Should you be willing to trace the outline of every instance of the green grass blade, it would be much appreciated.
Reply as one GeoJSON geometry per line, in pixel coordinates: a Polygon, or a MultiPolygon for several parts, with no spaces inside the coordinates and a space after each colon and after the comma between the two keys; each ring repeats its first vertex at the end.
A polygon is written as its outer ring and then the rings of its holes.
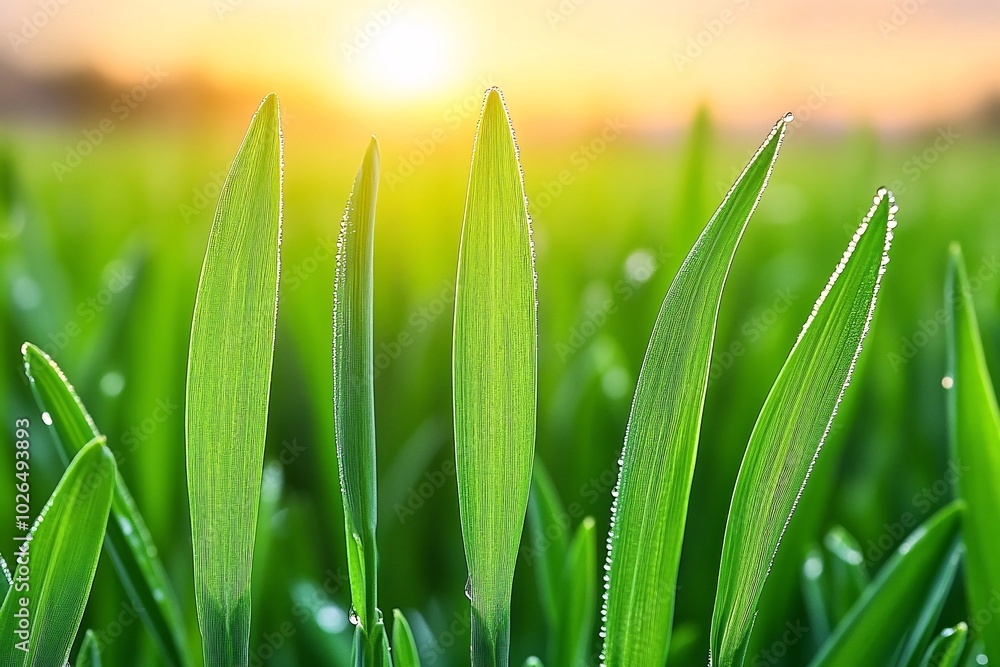
{"type": "MultiPolygon", "coordinates": [[[[0,629],[3,642],[0,651],[5,667],[16,665],[43,667],[64,665],[67,661],[84,612],[97,566],[115,486],[115,461],[102,436],[94,439],[74,458],[31,529],[31,536],[27,552],[28,581],[22,581],[22,563],[14,573],[16,585],[25,583],[29,588],[11,590],[0,610],[0,629]],[[26,608],[31,625],[28,637],[21,633],[18,615],[26,608]],[[23,598],[28,600],[27,607],[21,605],[23,598]]],[[[15,558],[22,556],[20,544],[15,558]]]]}
{"type": "Polygon", "coordinates": [[[376,467],[373,362],[373,239],[379,168],[378,143],[372,137],[354,184],[341,225],[339,237],[333,313],[333,396],[336,443],[344,510],[352,604],[358,620],[358,631],[363,634],[361,656],[370,665],[381,652],[374,631],[380,617],[377,607],[376,489],[376,467]]]}
{"type": "Polygon", "coordinates": [[[859,544],[846,530],[838,526],[830,530],[824,538],[822,549],[815,547],[809,552],[803,566],[803,593],[810,620],[811,638],[818,646],[825,641],[834,627],[845,617],[870,582],[869,576],[859,544]]]}
{"type": "Polygon", "coordinates": [[[891,664],[908,630],[915,624],[935,586],[940,571],[954,568],[954,559],[960,547],[959,533],[961,505],[953,503],[938,512],[913,532],[889,559],[844,620],[822,647],[811,663],[812,667],[853,667],[864,664],[878,665],[891,664]]]}
{"type": "Polygon", "coordinates": [[[655,324],[636,387],[615,489],[606,567],[608,578],[602,615],[604,643],[602,662],[613,667],[661,667],[667,658],[674,604],[675,587],[719,305],[726,278],[740,238],[764,190],[775,161],[787,121],[783,119],[777,123],[723,201],[686,258],[668,290],[655,324]]]}
{"type": "MultiPolygon", "coordinates": [[[[184,624],[178,603],[143,518],[137,507],[121,474],[117,472],[111,520],[107,527],[106,544],[119,577],[135,608],[158,645],[162,657],[170,665],[187,665],[184,624]]],[[[31,343],[25,343],[22,348],[26,374],[40,410],[49,414],[55,443],[63,462],[71,460],[91,439],[102,435],[59,366],[39,348],[31,343]]]]}
{"type": "Polygon", "coordinates": [[[420,667],[420,661],[415,640],[409,625],[402,612],[398,609],[393,609],[394,618],[392,640],[392,647],[395,667],[420,667]]]}
{"type": "Polygon", "coordinates": [[[281,206],[281,139],[277,98],[273,94],[266,97],[255,114],[222,189],[204,261],[193,316],[187,376],[186,423],[187,474],[193,543],[196,603],[206,663],[214,666],[245,665],[248,659],[252,557],[260,493],[276,316],[281,206]]]}
{"type": "Polygon", "coordinates": [[[1000,533],[997,529],[997,518],[1000,514],[1000,412],[985,357],[967,275],[960,248],[953,244],[946,285],[946,307],[948,311],[948,404],[949,430],[954,460],[958,471],[957,488],[959,497],[965,500],[967,505],[963,536],[967,549],[966,557],[969,615],[977,635],[985,644],[991,660],[1000,660],[1000,618],[991,605],[1000,588],[1000,533]]]}
{"type": "Polygon", "coordinates": [[[541,462],[536,460],[533,467],[531,488],[527,512],[529,535],[528,561],[534,570],[539,597],[550,633],[558,626],[560,618],[560,585],[568,548],[568,526],[563,524],[568,518],[551,478],[541,462]]]}
{"type": "Polygon", "coordinates": [[[551,664],[572,667],[586,667],[592,664],[592,653],[593,630],[597,609],[597,584],[598,580],[596,532],[594,519],[588,516],[583,519],[571,542],[559,588],[561,601],[557,639],[557,652],[551,664]]]}
{"type": "Polygon", "coordinates": [[[533,246],[513,129],[498,89],[491,89],[486,96],[475,142],[460,249],[455,308],[453,363],[455,441],[461,524],[468,568],[472,609],[472,662],[476,667],[508,665],[510,598],[515,563],[522,532],[530,485],[536,422],[536,315],[533,246]]]}
{"type": "Polygon", "coordinates": [[[101,667],[102,664],[99,647],[96,637],[92,630],[88,629],[86,633],[77,658],[76,667],[101,667]]]}
{"type": "Polygon", "coordinates": [[[922,667],[957,667],[960,663],[967,642],[968,630],[966,623],[960,623],[954,627],[943,630],[934,640],[928,648],[919,664],[922,667]]]}
{"type": "Polygon", "coordinates": [[[932,641],[947,598],[952,588],[964,551],[961,547],[952,552],[933,576],[927,596],[901,646],[899,654],[895,661],[897,665],[917,667],[926,648],[932,641]]]}
{"type": "Polygon", "coordinates": [[[782,537],[847,388],[873,316],[882,277],[886,269],[895,224],[893,195],[882,188],[826,284],[770,391],[754,427],[735,486],[726,528],[711,633],[711,663],[726,666],[741,663],[746,650],[763,586],[782,537]]]}

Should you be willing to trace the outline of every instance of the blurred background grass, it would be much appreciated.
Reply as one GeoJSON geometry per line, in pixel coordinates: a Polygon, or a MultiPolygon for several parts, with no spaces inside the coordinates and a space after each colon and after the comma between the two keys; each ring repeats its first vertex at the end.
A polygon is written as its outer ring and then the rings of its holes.
{"type": "MultiPolygon", "coordinates": [[[[331,412],[330,314],[336,233],[352,179],[371,131],[382,140],[383,175],[376,228],[375,325],[382,610],[403,607],[411,618],[426,665],[464,665],[468,654],[468,614],[452,450],[450,348],[455,269],[472,140],[484,86],[502,84],[518,135],[536,242],[539,308],[539,416],[537,448],[574,520],[590,513],[604,532],[630,400],[653,320],[674,272],[736,175],[781,112],[798,114],[734,264],[722,304],[678,593],[673,665],[703,665],[725,515],[741,455],[760,406],[799,329],[880,184],[894,188],[900,208],[894,254],[862,365],[771,574],[748,664],[800,664],[816,647],[808,632],[791,643],[781,638],[788,624],[809,624],[798,587],[804,548],[838,523],[856,535],[873,570],[901,540],[907,515],[919,522],[953,496],[944,426],[942,292],[947,242],[963,242],[991,367],[1000,369],[1000,197],[997,46],[981,36],[1000,22],[995,6],[972,2],[906,11],[891,3],[847,4],[832,26],[826,11],[721,3],[673,16],[647,3],[493,7],[465,12],[443,2],[426,10],[392,3],[326,11],[305,3],[286,14],[263,1],[163,10],[104,2],[88,8],[62,4],[24,44],[15,41],[42,5],[12,2],[0,17],[12,48],[0,58],[0,250],[3,284],[0,383],[5,419],[32,417],[32,500],[37,512],[61,473],[23,377],[19,344],[35,341],[61,364],[105,433],[151,529],[196,635],[184,469],[183,400],[187,346],[195,289],[219,186],[260,96],[275,88],[284,101],[285,185],[282,278],[267,455],[269,470],[255,576],[253,656],[268,665],[346,664],[348,594],[331,412]],[[391,17],[354,59],[343,51],[381,10],[391,17]],[[309,58],[321,35],[308,12],[344,20],[324,45],[326,59],[309,58]],[[724,26],[689,64],[675,59],[717,19],[724,26]],[[847,35],[854,40],[837,63],[826,40],[847,35]],[[880,24],[898,9],[907,20],[888,33],[880,24]],[[795,51],[810,30],[822,36],[813,47],[795,51]],[[270,26],[277,43],[255,47],[270,26]],[[170,72],[161,84],[145,68],[170,72]],[[619,19],[632,10],[633,35],[619,19]],[[274,48],[283,55],[256,70],[274,48]],[[237,73],[232,51],[246,59],[237,73]]],[[[150,641],[107,562],[101,565],[84,624],[103,634],[110,664],[156,664],[150,641]]],[[[522,557],[514,582],[513,659],[543,652],[545,639],[530,558],[522,557]]],[[[1,484],[0,535],[13,532],[13,485],[1,484]]],[[[958,593],[942,619],[952,625],[963,617],[958,593]]],[[[13,455],[0,457],[0,479],[13,475],[13,455]]]]}

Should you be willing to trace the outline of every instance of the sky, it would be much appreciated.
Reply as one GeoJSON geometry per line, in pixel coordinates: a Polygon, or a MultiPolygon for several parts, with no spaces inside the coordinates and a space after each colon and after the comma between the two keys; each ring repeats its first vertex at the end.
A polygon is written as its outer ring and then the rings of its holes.
{"type": "Polygon", "coordinates": [[[198,79],[225,90],[277,91],[356,116],[379,119],[400,116],[441,115],[471,99],[476,111],[487,85],[499,85],[519,113],[540,122],[571,125],[626,112],[632,123],[653,128],[687,122],[700,104],[707,104],[721,121],[740,126],[768,121],[789,110],[832,124],[861,121],[887,127],[913,125],[975,112],[989,97],[1000,97],[1000,3],[996,0],[842,0],[833,3],[798,0],[714,0],[686,4],[640,0],[495,0],[488,2],[452,0],[197,0],[5,0],[0,7],[0,61],[31,76],[92,67],[126,89],[139,84],[150,66],[169,73],[172,83],[198,79]]]}

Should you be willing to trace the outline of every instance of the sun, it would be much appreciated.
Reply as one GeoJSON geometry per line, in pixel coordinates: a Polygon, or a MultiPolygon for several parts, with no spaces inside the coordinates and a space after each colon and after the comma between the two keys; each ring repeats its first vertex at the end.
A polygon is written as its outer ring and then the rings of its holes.
{"type": "Polygon", "coordinates": [[[450,32],[440,23],[429,17],[411,17],[399,15],[393,17],[374,34],[369,36],[363,48],[359,48],[352,68],[359,85],[370,90],[394,96],[433,91],[449,83],[454,73],[455,54],[450,32]]]}

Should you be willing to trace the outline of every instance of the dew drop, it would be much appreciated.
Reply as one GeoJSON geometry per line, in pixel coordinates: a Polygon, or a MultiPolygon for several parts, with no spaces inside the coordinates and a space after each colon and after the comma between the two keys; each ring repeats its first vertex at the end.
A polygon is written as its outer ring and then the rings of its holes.
{"type": "Polygon", "coordinates": [[[950,389],[954,387],[954,382],[953,378],[949,376],[945,376],[941,381],[942,387],[946,389],[950,389]]]}
{"type": "Polygon", "coordinates": [[[351,625],[358,626],[360,623],[360,619],[352,604],[349,610],[348,619],[351,625]]]}
{"type": "Polygon", "coordinates": [[[53,422],[51,415],[47,412],[43,412],[41,416],[43,422],[47,425],[52,426],[53,422]]]}
{"type": "Polygon", "coordinates": [[[878,188],[877,193],[877,194],[879,198],[884,197],[887,193],[888,191],[886,187],[883,186],[878,188]]]}
{"type": "Polygon", "coordinates": [[[790,123],[794,121],[794,116],[791,112],[787,112],[784,116],[783,119],[785,123],[790,123]]]}
{"type": "Polygon", "coordinates": [[[985,665],[989,663],[988,657],[984,654],[980,654],[976,656],[976,663],[980,665],[985,665]]]}
{"type": "Polygon", "coordinates": [[[472,587],[471,576],[466,583],[465,590],[465,594],[467,598],[471,601],[473,598],[473,591],[472,587]]]}

